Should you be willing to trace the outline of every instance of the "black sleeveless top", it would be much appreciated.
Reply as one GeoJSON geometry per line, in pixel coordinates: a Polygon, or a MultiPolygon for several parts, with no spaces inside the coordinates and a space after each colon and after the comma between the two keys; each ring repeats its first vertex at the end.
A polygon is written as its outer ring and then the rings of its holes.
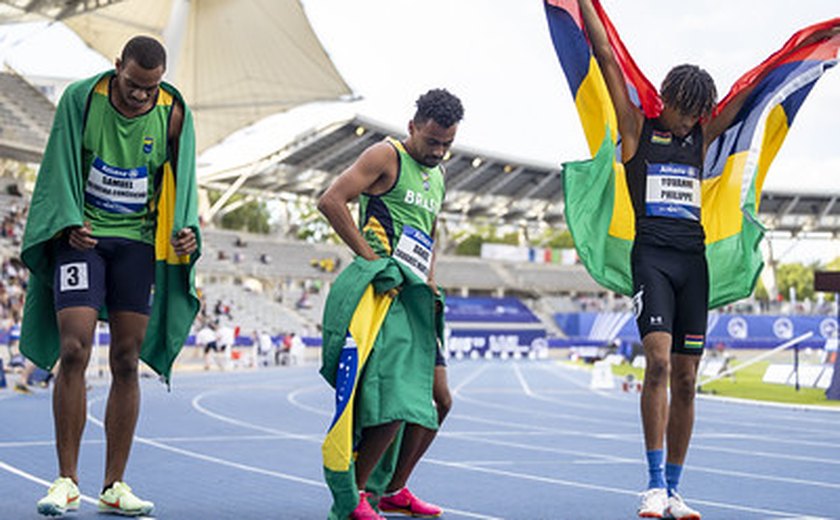
{"type": "Polygon", "coordinates": [[[703,161],[703,135],[701,126],[697,124],[686,137],[680,138],[663,127],[658,119],[645,118],[637,152],[624,166],[636,221],[635,243],[666,247],[688,252],[703,252],[705,248],[705,237],[700,218],[700,202],[703,161]]]}

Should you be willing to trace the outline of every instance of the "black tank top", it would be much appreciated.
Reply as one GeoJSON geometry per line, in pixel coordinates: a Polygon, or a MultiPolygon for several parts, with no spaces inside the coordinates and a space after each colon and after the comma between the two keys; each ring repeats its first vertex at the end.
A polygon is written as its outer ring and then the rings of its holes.
{"type": "Polygon", "coordinates": [[[637,152],[625,165],[628,186],[636,220],[635,242],[642,244],[667,247],[688,252],[703,252],[705,248],[705,237],[700,218],[700,200],[703,160],[703,147],[702,128],[697,124],[685,138],[680,138],[663,127],[658,119],[645,118],[637,152]]]}

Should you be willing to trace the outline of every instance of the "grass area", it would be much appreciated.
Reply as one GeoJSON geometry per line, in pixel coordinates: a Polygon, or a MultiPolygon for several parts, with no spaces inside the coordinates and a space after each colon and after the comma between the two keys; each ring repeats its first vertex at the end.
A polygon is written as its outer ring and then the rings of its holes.
{"type": "MultiPolygon", "coordinates": [[[[802,388],[798,391],[793,386],[763,383],[762,378],[770,362],[762,361],[745,368],[729,377],[718,380],[701,387],[700,393],[730,397],[783,403],[817,405],[840,408],[840,401],[826,400],[824,389],[802,388]]],[[[627,364],[612,366],[612,374],[623,377],[631,373],[637,380],[643,380],[644,371],[627,364]]],[[[564,361],[564,363],[582,366],[591,366],[581,362],[564,361]]],[[[732,366],[736,368],[740,361],[733,360],[732,366]]]]}

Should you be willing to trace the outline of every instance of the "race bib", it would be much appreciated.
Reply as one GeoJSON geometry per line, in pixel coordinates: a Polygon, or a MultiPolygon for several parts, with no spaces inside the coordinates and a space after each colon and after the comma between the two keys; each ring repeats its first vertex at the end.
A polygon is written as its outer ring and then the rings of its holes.
{"type": "Polygon", "coordinates": [[[85,201],[93,206],[112,213],[136,213],[142,211],[146,206],[148,195],[148,171],[146,166],[129,169],[120,168],[108,165],[100,158],[96,156],[89,172],[85,190],[85,201]]]}
{"type": "Polygon", "coordinates": [[[60,265],[59,270],[59,292],[86,290],[90,289],[89,288],[88,266],[86,262],[74,262],[60,265]]]}
{"type": "Polygon", "coordinates": [[[698,168],[692,166],[680,164],[656,164],[648,164],[647,173],[646,200],[646,216],[679,218],[700,221],[701,189],[698,168]]]}
{"type": "Polygon", "coordinates": [[[431,265],[433,241],[427,234],[410,226],[407,225],[403,227],[401,236],[395,248],[392,256],[406,266],[422,280],[428,281],[431,265]]]}

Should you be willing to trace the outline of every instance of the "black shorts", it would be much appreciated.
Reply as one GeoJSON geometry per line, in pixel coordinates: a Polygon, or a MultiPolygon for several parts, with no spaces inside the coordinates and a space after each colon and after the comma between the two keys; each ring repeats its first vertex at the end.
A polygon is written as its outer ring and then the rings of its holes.
{"type": "Polygon", "coordinates": [[[634,243],[631,258],[634,292],[633,301],[634,311],[641,339],[651,332],[669,332],[673,337],[672,352],[696,355],[701,355],[704,347],[708,308],[708,272],[705,253],[685,252],[669,248],[634,243]]]}
{"type": "Polygon", "coordinates": [[[56,264],[54,278],[54,297],[56,312],[65,308],[83,306],[100,310],[104,303],[109,311],[129,311],[148,315],[150,311],[150,298],[154,277],[154,247],[150,244],[122,238],[97,238],[98,242],[94,248],[82,251],[72,248],[66,238],[60,240],[56,249],[56,264]]]}
{"type": "Polygon", "coordinates": [[[443,351],[442,345],[438,344],[436,349],[436,353],[435,366],[441,366],[446,367],[446,360],[443,351]]]}

